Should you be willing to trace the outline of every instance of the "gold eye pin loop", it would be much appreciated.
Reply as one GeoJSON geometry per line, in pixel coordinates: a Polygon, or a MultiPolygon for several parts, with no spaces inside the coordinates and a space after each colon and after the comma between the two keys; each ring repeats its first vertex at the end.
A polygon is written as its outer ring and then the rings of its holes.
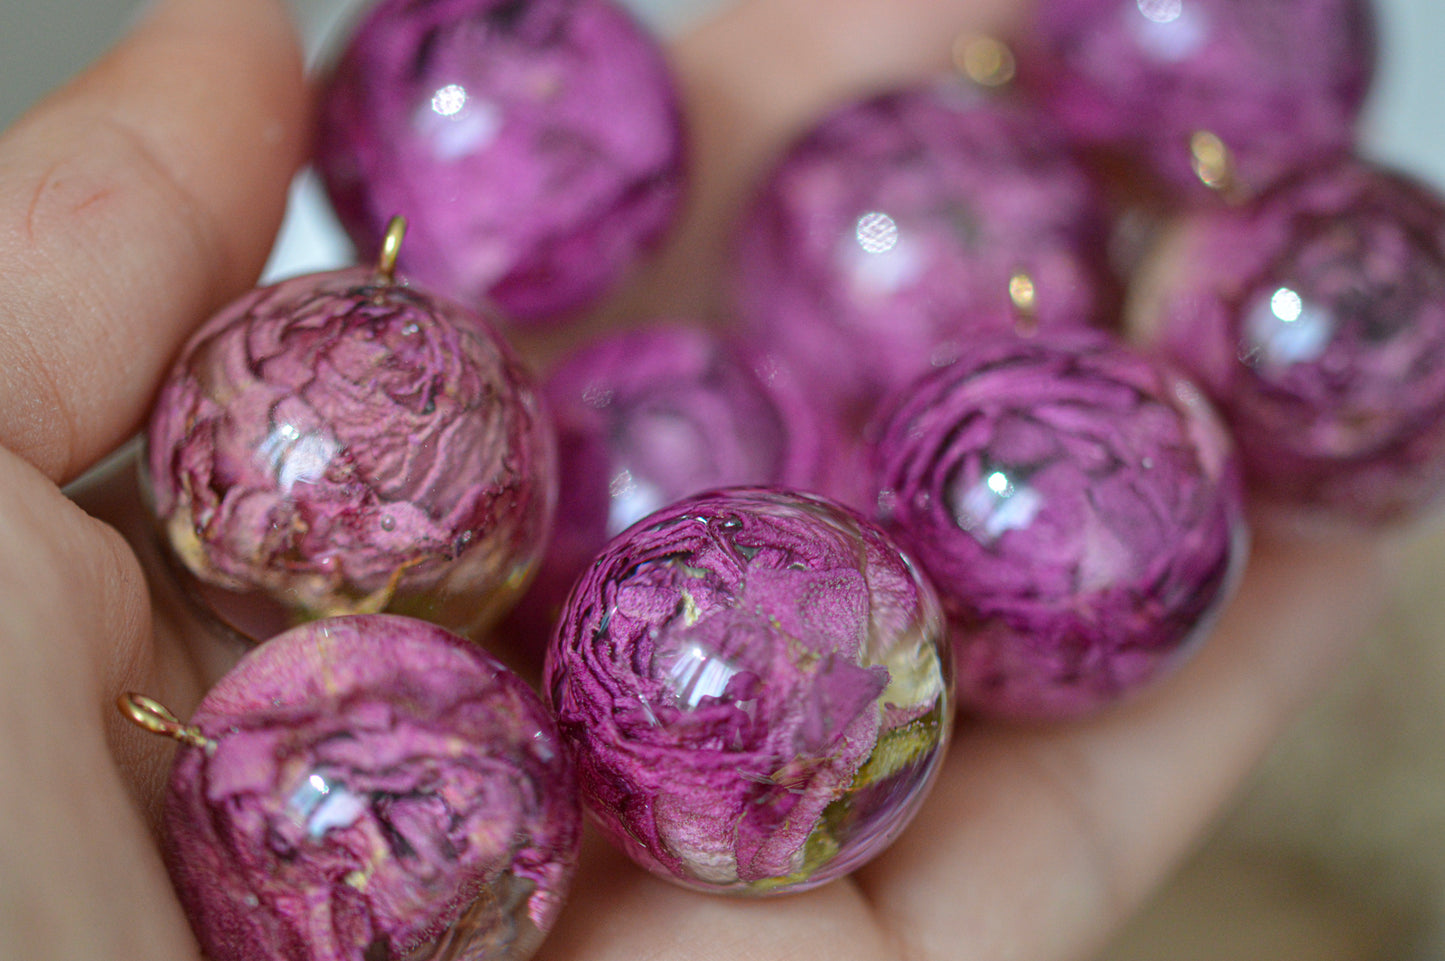
{"type": "Polygon", "coordinates": [[[952,47],[952,60],[956,69],[974,83],[987,87],[1000,87],[1012,82],[1016,72],[1016,62],[1013,54],[1008,46],[996,38],[979,34],[966,34],[957,38],[952,47]]]}
{"type": "Polygon", "coordinates": [[[1035,284],[1031,276],[1023,270],[1015,270],[1009,280],[1009,295],[1015,311],[1015,329],[1021,336],[1032,337],[1037,333],[1038,327],[1037,304],[1037,292],[1035,284]]]}
{"type": "Polygon", "coordinates": [[[1239,189],[1233,156],[1223,140],[1211,131],[1200,130],[1193,133],[1190,138],[1190,150],[1192,166],[1195,174],[1203,184],[1228,199],[1237,199],[1239,189]]]}
{"type": "Polygon", "coordinates": [[[157,701],[145,695],[128,691],[117,699],[117,707],[131,722],[148,731],[168,737],[181,743],[211,751],[215,749],[216,742],[204,735],[198,727],[184,724],[173,712],[157,701]]]}
{"type": "Polygon", "coordinates": [[[407,222],[404,216],[392,216],[385,233],[376,268],[377,275],[380,281],[389,284],[394,283],[397,258],[407,229],[407,222]]]}

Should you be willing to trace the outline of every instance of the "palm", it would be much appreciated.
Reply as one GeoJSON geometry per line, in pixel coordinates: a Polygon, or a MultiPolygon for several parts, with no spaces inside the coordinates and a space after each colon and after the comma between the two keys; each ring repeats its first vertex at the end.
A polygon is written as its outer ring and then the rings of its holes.
{"type": "MultiPolygon", "coordinates": [[[[286,181],[302,152],[306,109],[296,57],[274,4],[190,0],[162,4],[135,39],[0,140],[0,235],[7,309],[0,317],[0,527],[0,706],[9,721],[1,744],[0,927],[14,956],[32,959],[102,956],[195,957],[195,949],[159,862],[152,827],[164,781],[168,746],[125,725],[110,705],[123,689],[147,690],[185,714],[238,652],[191,629],[182,605],[152,602],[135,553],[150,550],[129,473],[123,470],[67,500],[58,489],[135,430],[163,367],[188,329],[253,279],[279,219],[286,181]]],[[[1159,879],[1358,630],[1378,565],[1361,544],[1304,552],[1258,547],[1242,594],[1209,647],[1170,685],[1092,722],[1051,731],[964,725],[932,800],[896,846],[853,879],[798,896],[759,902],[710,899],[645,876],[595,840],[588,844],[571,905],[542,952],[545,959],[1078,957],[1087,954],[1159,879]]],[[[849,92],[941,67],[949,34],[1001,24],[1011,6],[1002,0],[845,0],[745,0],[675,48],[695,126],[697,193],[673,249],[623,297],[628,306],[679,310],[711,297],[722,223],[760,161],[811,113],[849,92]]]]}

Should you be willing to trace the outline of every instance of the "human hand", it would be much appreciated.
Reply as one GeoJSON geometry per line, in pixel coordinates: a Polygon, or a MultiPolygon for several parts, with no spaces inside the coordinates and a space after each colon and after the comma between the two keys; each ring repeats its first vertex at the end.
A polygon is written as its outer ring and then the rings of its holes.
{"type": "MultiPolygon", "coordinates": [[[[120,691],[145,690],[185,716],[240,651],[192,624],[163,581],[148,586],[144,572],[157,566],[128,469],[65,496],[60,489],[135,432],[169,360],[191,328],[253,281],[280,220],[288,179],[306,148],[307,96],[283,8],[270,0],[164,0],[116,52],[22,120],[0,143],[0,247],[4,256],[0,357],[0,708],[7,722],[0,746],[0,939],[14,958],[195,957],[197,952],[159,859],[153,828],[171,745],[130,727],[112,707],[120,691]]],[[[589,841],[570,905],[540,954],[547,961],[622,959],[1054,959],[1088,957],[1177,861],[1289,718],[1347,652],[1374,604],[1382,561],[1376,545],[1338,542],[1325,547],[1258,543],[1240,594],[1206,648],[1175,678],[1115,711],[1061,728],[1013,728],[963,721],[936,791],[899,843],[854,877],[804,894],[755,902],[687,892],[645,874],[595,840],[589,841]]],[[[1000,29],[1016,11],[1006,0],[911,0],[906,18],[895,0],[743,0],[674,45],[694,130],[696,194],[673,244],[604,314],[688,308],[713,297],[724,227],[758,165],[800,124],[845,94],[945,66],[946,38],[968,29],[1000,29]]]]}

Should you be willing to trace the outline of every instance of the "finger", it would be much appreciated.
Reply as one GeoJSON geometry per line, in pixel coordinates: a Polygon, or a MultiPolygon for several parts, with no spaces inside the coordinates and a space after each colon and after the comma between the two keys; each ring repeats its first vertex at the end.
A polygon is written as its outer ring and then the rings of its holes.
{"type": "Polygon", "coordinates": [[[1213,638],[1181,674],[1149,695],[1090,722],[1057,730],[1004,729],[983,724],[961,732],[933,795],[902,840],[858,877],[883,922],[917,959],[1029,958],[1033,961],[1088,957],[1174,866],[1310,694],[1319,688],[1361,636],[1380,594],[1380,560],[1376,550],[1356,543],[1309,550],[1262,547],[1252,561],[1249,576],[1213,638]]]}
{"type": "Polygon", "coordinates": [[[107,957],[194,958],[195,950],[152,841],[109,754],[98,697],[125,675],[146,670],[149,631],[145,586],[138,566],[119,536],[68,501],[34,466],[0,449],[0,640],[0,809],[5,815],[5,834],[0,846],[0,930],[6,931],[6,956],[42,959],[107,957]],[[101,649],[118,654],[113,662],[97,656],[101,649]]]}
{"type": "Polygon", "coordinates": [[[192,326],[255,279],[279,223],[289,177],[303,154],[307,113],[300,58],[284,8],[278,0],[162,0],[112,54],[29,113],[0,142],[0,339],[0,443],[62,482],[78,474],[137,427],[163,369],[192,326]]]}
{"type": "Polygon", "coordinates": [[[182,718],[189,717],[205,692],[244,655],[254,643],[227,629],[197,600],[162,554],[161,540],[137,486],[139,444],[134,444],[67,490],[65,494],[109,535],[119,534],[128,549],[116,562],[144,571],[147,590],[134,599],[148,614],[148,628],[141,632],[109,632],[89,653],[91,662],[105,666],[103,683],[95,690],[94,701],[100,708],[112,754],[129,787],[153,829],[158,830],[164,791],[175,743],[142,730],[123,717],[116,707],[117,697],[129,691],[151,696],[182,718]]]}
{"type": "Polygon", "coordinates": [[[748,961],[797,961],[804,958],[832,961],[888,961],[895,958],[858,890],[846,880],[803,893],[775,899],[728,898],[685,890],[646,873],[595,836],[584,849],[583,864],[567,907],[536,961],[748,961]]]}

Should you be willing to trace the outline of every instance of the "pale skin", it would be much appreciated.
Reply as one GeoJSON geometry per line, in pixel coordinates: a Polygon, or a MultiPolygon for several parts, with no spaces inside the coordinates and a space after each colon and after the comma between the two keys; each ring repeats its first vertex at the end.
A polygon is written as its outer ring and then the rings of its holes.
{"type": "MultiPolygon", "coordinates": [[[[165,367],[190,329],[254,282],[281,216],[287,181],[305,153],[308,97],[284,8],[267,0],[161,0],[114,52],[31,112],[0,139],[0,599],[0,957],[34,960],[116,957],[193,960],[199,954],[161,864],[153,823],[173,744],[127,724],[113,706],[122,690],[147,691],[185,717],[238,652],[192,631],[173,603],[153,603],[128,472],[68,497],[60,490],[136,432],[165,367]]],[[[1042,961],[1089,957],[1176,865],[1301,705],[1330,678],[1369,623],[1387,554],[1379,544],[1352,539],[1302,545],[1257,542],[1246,580],[1211,641],[1175,678],[1119,709],[1083,723],[1032,730],[963,722],[939,785],[917,820],[894,847],[854,877],[803,895],[754,902],[705,897],[651,878],[592,839],[569,906],[540,956],[548,961],[1016,959],[1042,961]]],[[[927,73],[947,62],[947,38],[969,29],[1001,30],[1023,13],[1002,0],[745,0],[673,46],[693,119],[697,192],[674,246],[624,294],[622,304],[672,310],[709,301],[725,216],[758,166],[807,117],[850,91],[927,73]]]]}

